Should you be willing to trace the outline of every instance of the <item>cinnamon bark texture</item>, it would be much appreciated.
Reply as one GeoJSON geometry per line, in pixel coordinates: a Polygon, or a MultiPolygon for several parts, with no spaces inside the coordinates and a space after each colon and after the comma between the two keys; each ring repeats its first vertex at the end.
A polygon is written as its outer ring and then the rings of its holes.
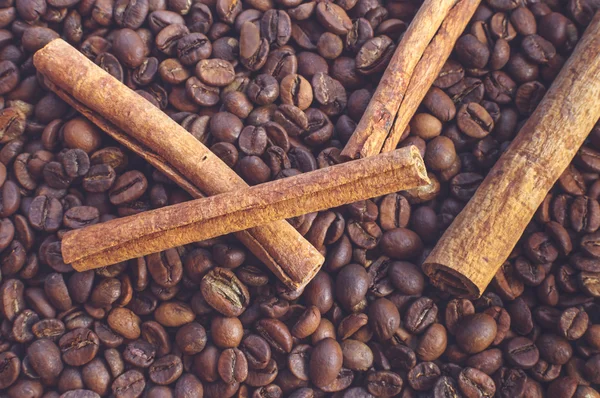
{"type": "Polygon", "coordinates": [[[508,257],[534,213],[550,189],[570,162],[600,116],[600,20],[600,13],[597,13],[571,56],[545,96],[512,143],[494,166],[467,205],[446,231],[422,266],[437,287],[455,294],[474,297],[481,295],[500,267],[508,257]]]}
{"type": "Polygon", "coordinates": [[[68,232],[62,240],[62,252],[64,261],[80,271],[101,267],[200,240],[207,239],[282,219],[296,216],[427,184],[429,183],[424,164],[417,148],[412,146],[396,151],[287,178],[202,199],[195,200],[123,218],[68,232]]]}
{"type": "MultiPolygon", "coordinates": [[[[425,0],[409,26],[395,52],[368,106],[355,131],[346,145],[342,152],[342,156],[351,159],[362,158],[380,153],[382,147],[390,131],[396,114],[403,99],[416,66],[433,37],[451,9],[455,4],[457,0],[425,0]]],[[[469,2],[477,3],[481,0],[460,0],[461,3],[469,2]]]]}
{"type": "MultiPolygon", "coordinates": [[[[203,195],[213,195],[247,187],[246,183],[222,161],[187,131],[161,111],[96,65],[63,40],[56,39],[34,54],[34,64],[52,90],[118,141],[147,160],[197,198],[203,195]]],[[[286,285],[295,288],[305,285],[318,271],[324,260],[323,256],[286,221],[277,222],[237,233],[236,237],[258,258],[266,264],[286,285]]]]}
{"type": "Polygon", "coordinates": [[[410,121],[449,57],[456,42],[466,27],[481,1],[482,0],[464,0],[459,2],[451,9],[436,35],[426,49],[421,59],[415,68],[404,98],[401,103],[392,128],[383,145],[382,152],[393,151],[397,146],[410,121]]]}

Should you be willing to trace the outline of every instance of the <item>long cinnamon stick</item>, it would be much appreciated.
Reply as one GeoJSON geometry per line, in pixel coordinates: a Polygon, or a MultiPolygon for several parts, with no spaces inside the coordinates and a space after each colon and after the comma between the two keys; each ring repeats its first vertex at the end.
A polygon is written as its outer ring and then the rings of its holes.
{"type": "Polygon", "coordinates": [[[541,102],[506,151],[496,163],[467,205],[446,231],[424,263],[423,268],[435,285],[454,294],[475,297],[482,293],[511,252],[534,213],[552,186],[570,162],[600,116],[600,24],[600,11],[594,17],[568,61],[541,102]]]}
{"type": "MultiPolygon", "coordinates": [[[[405,94],[414,70],[425,50],[449,12],[457,0],[425,0],[404,35],[379,83],[377,88],[368,106],[355,131],[346,145],[342,152],[342,156],[351,159],[361,158],[380,153],[382,147],[391,128],[396,114],[405,94]]],[[[481,0],[458,0],[462,2],[477,2],[481,0]]]]}
{"type": "Polygon", "coordinates": [[[427,184],[428,180],[423,161],[417,148],[411,147],[350,163],[346,163],[300,175],[210,197],[191,201],[123,218],[68,232],[62,240],[62,252],[65,263],[72,263],[75,270],[82,271],[107,265],[174,247],[260,225],[277,220],[296,216],[427,184]]]}
{"type": "Polygon", "coordinates": [[[405,95],[401,103],[392,128],[383,145],[382,152],[394,151],[398,144],[411,119],[417,110],[420,104],[440,72],[451,53],[456,42],[466,27],[477,8],[481,0],[464,0],[459,2],[451,9],[436,35],[426,49],[421,59],[415,68],[405,95]]]}
{"type": "MultiPolygon", "coordinates": [[[[107,73],[61,39],[56,39],[34,54],[34,65],[48,84],[60,97],[73,106],[110,135],[155,165],[161,170],[195,197],[217,194],[247,187],[246,183],[207,148],[178,124],[143,98],[107,73]]],[[[305,284],[315,275],[324,261],[323,256],[286,221],[278,221],[273,223],[237,233],[236,236],[288,286],[296,288],[305,284]]]]}

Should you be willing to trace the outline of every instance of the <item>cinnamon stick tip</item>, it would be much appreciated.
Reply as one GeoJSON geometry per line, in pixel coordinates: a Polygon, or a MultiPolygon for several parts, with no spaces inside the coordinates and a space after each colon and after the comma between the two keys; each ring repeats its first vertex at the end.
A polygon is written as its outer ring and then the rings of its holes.
{"type": "Polygon", "coordinates": [[[57,38],[52,40],[43,47],[35,52],[33,56],[33,60],[34,66],[38,67],[37,66],[40,59],[44,57],[44,53],[46,52],[53,47],[63,44],[67,44],[64,40],[60,38],[57,38]]]}
{"type": "MultiPolygon", "coordinates": [[[[76,250],[74,250],[73,245],[71,241],[75,239],[76,242],[76,230],[71,230],[66,233],[63,237],[61,241],[61,254],[63,258],[63,262],[66,264],[75,263],[79,256],[76,250]]],[[[75,264],[73,264],[73,265],[75,269],[75,264]]]]}
{"type": "Polygon", "coordinates": [[[474,299],[479,298],[483,292],[484,288],[481,288],[475,284],[465,276],[451,268],[442,264],[428,261],[428,258],[422,266],[424,272],[429,277],[432,284],[441,290],[456,296],[474,299]]]}
{"type": "Polygon", "coordinates": [[[419,150],[416,146],[412,145],[408,147],[408,149],[415,168],[415,170],[418,176],[422,181],[421,185],[425,185],[432,184],[427,174],[427,171],[422,157],[419,150]]]}

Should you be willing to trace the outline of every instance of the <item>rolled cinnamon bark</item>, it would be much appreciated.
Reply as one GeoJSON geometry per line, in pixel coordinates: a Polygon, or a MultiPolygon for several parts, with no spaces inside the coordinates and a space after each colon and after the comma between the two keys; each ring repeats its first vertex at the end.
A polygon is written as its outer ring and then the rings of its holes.
{"type": "MultiPolygon", "coordinates": [[[[396,114],[403,99],[415,68],[427,47],[451,9],[456,6],[457,0],[425,0],[406,31],[378,85],[362,118],[341,154],[347,159],[358,159],[380,153],[382,147],[390,131],[396,114]]],[[[479,3],[481,0],[459,0],[459,3],[479,3]]]]}
{"type": "Polygon", "coordinates": [[[452,52],[454,45],[466,27],[478,7],[480,0],[464,0],[459,2],[451,9],[436,35],[426,49],[421,59],[415,68],[405,95],[400,105],[392,128],[383,145],[382,152],[392,151],[396,148],[411,119],[415,113],[452,52]]]}
{"type": "Polygon", "coordinates": [[[76,270],[83,271],[108,265],[200,240],[207,239],[282,219],[296,216],[423,185],[429,183],[424,164],[417,147],[411,147],[349,163],[342,164],[287,178],[202,199],[195,200],[103,223],[66,233],[62,241],[62,251],[64,262],[72,264],[76,270]]]}
{"type": "Polygon", "coordinates": [[[572,159],[600,116],[600,11],[594,17],[571,56],[537,108],[527,121],[511,144],[497,162],[466,206],[445,232],[422,266],[436,286],[457,295],[475,297],[481,295],[500,267],[506,260],[543,199],[572,159]]]}
{"type": "MultiPolygon", "coordinates": [[[[100,68],[63,40],[56,39],[34,54],[34,64],[51,89],[113,137],[155,165],[162,165],[159,169],[172,178],[195,197],[218,194],[247,187],[246,183],[213,153],[182,127],[153,105],[100,68]]],[[[324,260],[323,256],[286,221],[279,221],[235,234],[244,245],[287,285],[293,288],[305,285],[318,271],[324,260]]]]}

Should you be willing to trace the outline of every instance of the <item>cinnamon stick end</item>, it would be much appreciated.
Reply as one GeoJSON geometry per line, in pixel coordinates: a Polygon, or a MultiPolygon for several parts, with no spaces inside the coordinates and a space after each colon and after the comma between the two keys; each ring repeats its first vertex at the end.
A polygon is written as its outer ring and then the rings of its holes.
{"type": "Polygon", "coordinates": [[[431,181],[427,173],[427,170],[422,157],[419,150],[416,146],[412,145],[408,147],[409,149],[410,155],[413,161],[414,168],[418,177],[421,179],[421,186],[423,186],[431,184],[431,181]]]}
{"type": "Polygon", "coordinates": [[[449,293],[455,296],[473,299],[479,298],[487,286],[479,286],[474,283],[465,276],[453,269],[445,265],[433,262],[426,261],[422,266],[423,271],[430,279],[431,283],[441,290],[449,293]]]}

